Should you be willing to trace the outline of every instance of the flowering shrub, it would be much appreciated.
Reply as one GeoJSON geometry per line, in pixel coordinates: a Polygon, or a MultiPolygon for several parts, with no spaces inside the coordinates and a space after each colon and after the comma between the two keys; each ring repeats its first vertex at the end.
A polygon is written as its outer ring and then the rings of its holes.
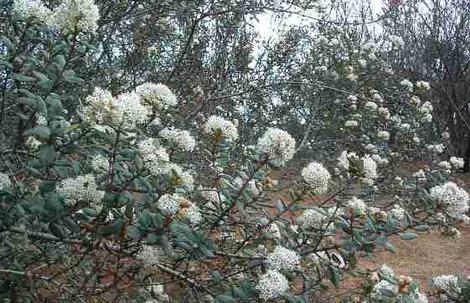
{"type": "MultiPolygon", "coordinates": [[[[297,182],[289,188],[289,198],[272,201],[276,186],[271,173],[293,160],[298,142],[285,130],[263,125],[255,140],[243,140],[238,122],[224,114],[207,116],[202,124],[190,129],[179,128],[176,111],[180,103],[179,97],[166,84],[146,82],[115,93],[103,88],[84,88],[88,96],[75,98],[70,93],[84,81],[68,65],[87,55],[87,35],[98,29],[99,9],[92,1],[69,0],[50,10],[38,2],[15,1],[10,12],[13,21],[40,35],[62,36],[52,41],[47,56],[35,57],[36,63],[26,68],[16,66],[18,45],[9,47],[3,59],[7,64],[6,90],[20,116],[19,129],[7,138],[0,168],[0,201],[3,210],[0,219],[2,297],[11,300],[37,300],[88,301],[109,296],[131,301],[177,301],[180,292],[189,301],[241,302],[272,301],[307,302],[330,286],[339,286],[346,273],[355,271],[360,256],[378,249],[397,250],[388,239],[395,235],[406,241],[436,224],[446,236],[457,237],[459,221],[468,221],[468,193],[447,179],[451,170],[461,166],[461,159],[451,158],[445,166],[436,155],[429,170],[410,176],[400,176],[398,163],[423,146],[408,146],[432,118],[432,105],[421,104],[411,81],[400,79],[400,89],[394,85],[386,88],[397,95],[387,101],[354,73],[354,67],[346,66],[344,71],[358,93],[347,98],[350,103],[335,109],[340,115],[335,121],[347,127],[334,130],[345,134],[340,156],[334,153],[324,163],[312,162],[300,170],[297,182]],[[384,205],[373,199],[380,192],[397,194],[396,200],[384,205]],[[403,112],[394,102],[398,99],[409,103],[403,112]],[[169,284],[178,289],[171,293],[169,284]]],[[[363,291],[358,298],[365,302],[427,302],[411,277],[395,277],[391,268],[384,267],[379,271],[364,276],[363,291]]],[[[455,278],[439,277],[432,281],[441,300],[468,300],[468,289],[455,278]]],[[[441,142],[426,147],[436,152],[445,149],[441,142]]],[[[328,42],[339,49],[342,40],[328,42]]],[[[420,82],[418,89],[427,89],[427,84],[420,82]]],[[[401,41],[389,37],[394,45],[401,41]]],[[[370,49],[364,56],[373,57],[370,49]]]]}

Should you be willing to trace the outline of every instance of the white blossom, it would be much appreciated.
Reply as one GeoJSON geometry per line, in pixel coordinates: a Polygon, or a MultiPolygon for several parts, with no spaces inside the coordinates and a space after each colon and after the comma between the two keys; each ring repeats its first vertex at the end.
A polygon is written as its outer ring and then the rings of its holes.
{"type": "Polygon", "coordinates": [[[147,82],[136,87],[136,92],[142,99],[144,104],[157,109],[167,109],[176,105],[177,103],[177,98],[169,88],[165,85],[160,83],[156,84],[151,82],[147,82]]]}
{"type": "Polygon", "coordinates": [[[90,165],[94,172],[104,172],[108,170],[109,164],[108,158],[100,154],[96,154],[98,155],[93,156],[90,162],[90,165]]]}
{"type": "Polygon", "coordinates": [[[146,168],[154,175],[167,174],[169,170],[167,168],[169,160],[169,156],[165,149],[166,148],[161,147],[155,139],[149,138],[151,139],[146,139],[142,141],[138,144],[138,148],[142,156],[143,161],[146,168]]]}
{"type": "Polygon", "coordinates": [[[84,121],[92,126],[99,124],[110,123],[116,119],[117,119],[118,115],[117,109],[114,105],[115,101],[112,95],[109,91],[96,87],[91,95],[86,97],[86,104],[81,110],[82,117],[84,121]]]}
{"type": "Polygon", "coordinates": [[[305,229],[319,229],[317,230],[325,229],[329,229],[333,227],[334,221],[330,217],[319,210],[314,208],[310,209],[307,209],[303,211],[302,215],[297,218],[297,224],[305,229]],[[329,221],[330,223],[327,227],[327,224],[329,221]]]}
{"type": "Polygon", "coordinates": [[[388,120],[392,117],[391,116],[389,109],[384,107],[379,107],[378,110],[378,114],[387,120],[388,120]]]}
{"type": "Polygon", "coordinates": [[[35,150],[39,148],[42,144],[42,142],[38,140],[33,136],[28,136],[28,137],[25,142],[25,146],[32,150],[35,150]]]}
{"type": "Polygon", "coordinates": [[[128,128],[131,128],[146,121],[150,113],[146,107],[140,103],[140,96],[135,93],[123,93],[117,97],[115,101],[115,105],[118,115],[115,121],[118,124],[128,128]]]}
{"type": "Polygon", "coordinates": [[[430,85],[429,82],[423,81],[417,81],[416,86],[421,89],[426,90],[426,91],[430,89],[430,85]]]}
{"type": "Polygon", "coordinates": [[[351,103],[352,104],[356,103],[358,99],[357,96],[353,95],[349,95],[347,98],[351,103]]]}
{"type": "Polygon", "coordinates": [[[44,115],[38,115],[36,120],[36,124],[39,125],[40,125],[44,126],[48,124],[47,119],[44,115]]]}
{"type": "Polygon", "coordinates": [[[204,125],[203,128],[206,133],[212,136],[219,137],[223,138],[230,142],[237,140],[238,134],[237,127],[231,122],[221,117],[217,116],[210,116],[207,121],[204,125]]]}
{"type": "Polygon", "coordinates": [[[65,0],[53,10],[55,22],[62,31],[66,33],[74,33],[81,32],[85,33],[89,32],[91,33],[95,32],[98,27],[97,21],[98,21],[100,17],[98,8],[93,0],[65,0]]]}
{"type": "Polygon", "coordinates": [[[469,196],[467,192],[456,184],[452,182],[447,182],[447,183],[440,185],[434,187],[430,189],[430,196],[436,200],[444,206],[447,214],[452,217],[458,219],[463,219],[466,217],[466,213],[469,209],[469,196]]]}
{"type": "Polygon", "coordinates": [[[404,209],[400,206],[396,204],[395,204],[393,208],[390,211],[390,212],[394,218],[400,221],[404,220],[405,218],[406,213],[404,209]]]}
{"type": "Polygon", "coordinates": [[[400,85],[406,88],[410,91],[414,90],[413,89],[413,85],[414,86],[412,82],[407,79],[405,79],[400,82],[400,85]]]}
{"type": "Polygon", "coordinates": [[[353,120],[349,120],[345,122],[345,127],[352,128],[358,127],[359,125],[359,123],[357,121],[353,120]]]}
{"type": "Polygon", "coordinates": [[[363,59],[359,59],[358,61],[359,65],[363,68],[366,68],[367,66],[367,60],[363,59]]]}
{"type": "Polygon", "coordinates": [[[459,158],[454,156],[452,156],[449,161],[455,169],[460,169],[464,167],[465,162],[463,158],[459,158]]]}
{"type": "Polygon", "coordinates": [[[377,163],[368,155],[364,155],[361,159],[363,163],[363,171],[364,179],[363,181],[367,184],[373,184],[374,180],[378,177],[377,170],[377,163]]]}
{"type": "Polygon", "coordinates": [[[274,299],[278,297],[287,291],[289,287],[287,278],[279,272],[275,270],[268,270],[265,274],[261,276],[256,288],[260,293],[259,295],[261,299],[266,300],[274,299]]]}
{"type": "Polygon", "coordinates": [[[302,169],[301,174],[304,180],[312,189],[314,191],[318,194],[322,194],[328,192],[328,184],[331,178],[331,176],[327,169],[320,163],[316,162],[312,162],[302,169]]]}
{"type": "Polygon", "coordinates": [[[353,152],[349,153],[347,151],[343,151],[337,159],[338,163],[338,167],[343,170],[348,171],[350,167],[350,160],[358,159],[357,155],[353,152]]]}
{"type": "Polygon", "coordinates": [[[294,270],[299,266],[300,262],[300,255],[294,251],[281,246],[276,246],[273,252],[267,256],[267,263],[270,268],[276,270],[294,270]]]}
{"type": "Polygon", "coordinates": [[[295,151],[295,140],[286,132],[282,130],[275,128],[268,128],[261,138],[259,138],[257,143],[256,148],[261,154],[267,155],[269,160],[277,166],[281,166],[293,158],[295,151]]]}
{"type": "Polygon", "coordinates": [[[8,175],[0,172],[0,191],[8,189],[12,185],[8,175]]]}
{"type": "Polygon", "coordinates": [[[193,205],[192,204],[189,208],[185,209],[184,216],[189,220],[190,224],[194,225],[198,225],[202,220],[203,218],[199,208],[197,206],[193,205]]]}
{"type": "Polygon", "coordinates": [[[426,101],[419,107],[419,112],[422,114],[429,114],[433,111],[433,107],[431,103],[432,102],[426,101]]]}
{"type": "Polygon", "coordinates": [[[447,132],[443,132],[441,136],[442,138],[442,140],[446,141],[450,139],[450,133],[446,131],[447,132]]]}
{"type": "Polygon", "coordinates": [[[386,141],[388,141],[390,137],[390,133],[387,131],[378,131],[377,136],[380,139],[386,141]]]}
{"type": "Polygon", "coordinates": [[[365,104],[366,109],[370,110],[371,111],[376,111],[378,109],[378,105],[374,102],[370,101],[365,104]]]}
{"type": "Polygon", "coordinates": [[[75,178],[68,178],[60,182],[57,189],[58,193],[63,196],[67,205],[74,205],[80,202],[89,202],[92,207],[100,208],[100,204],[99,204],[104,196],[105,192],[97,189],[97,185],[95,182],[94,176],[90,174],[82,175],[75,178]]]}
{"type": "Polygon", "coordinates": [[[40,0],[14,0],[12,8],[12,13],[13,13],[23,18],[28,19],[34,19],[39,22],[48,25],[53,25],[52,18],[52,11],[46,7],[44,5],[40,0]]]}
{"type": "Polygon", "coordinates": [[[367,210],[367,206],[364,201],[356,197],[353,197],[345,203],[345,207],[351,211],[357,213],[362,214],[366,212],[367,210]]]}
{"type": "Polygon", "coordinates": [[[179,211],[180,207],[180,200],[177,195],[163,194],[159,199],[157,203],[157,208],[165,215],[170,216],[174,215],[179,211]]]}
{"type": "Polygon", "coordinates": [[[456,294],[460,294],[461,290],[461,289],[458,285],[458,277],[451,275],[441,275],[436,277],[432,278],[431,283],[433,287],[440,291],[454,295],[456,294]]]}
{"type": "Polygon", "coordinates": [[[180,148],[185,151],[193,151],[196,145],[196,141],[195,140],[188,131],[184,130],[181,130],[173,128],[165,128],[159,132],[160,137],[161,137],[171,144],[175,146],[180,148]]]}
{"type": "Polygon", "coordinates": [[[445,148],[444,144],[431,144],[426,146],[428,150],[437,154],[440,154],[444,152],[445,148]]]}
{"type": "Polygon", "coordinates": [[[413,173],[413,177],[417,178],[419,182],[420,181],[425,181],[426,179],[426,172],[425,174],[424,170],[421,169],[417,171],[418,172],[413,173]]]}
{"type": "Polygon", "coordinates": [[[451,162],[450,164],[448,161],[442,161],[438,163],[438,166],[441,168],[448,170],[450,173],[450,171],[452,168],[451,162]]]}

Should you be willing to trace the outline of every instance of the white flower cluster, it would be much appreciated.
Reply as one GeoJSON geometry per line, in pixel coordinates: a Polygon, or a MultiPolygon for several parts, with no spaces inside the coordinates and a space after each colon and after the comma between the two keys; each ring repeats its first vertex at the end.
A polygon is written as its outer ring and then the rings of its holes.
{"type": "Polygon", "coordinates": [[[362,181],[366,184],[371,185],[373,184],[378,175],[377,172],[377,163],[368,155],[366,155],[361,158],[363,165],[363,173],[364,177],[362,181]]]}
{"type": "Polygon", "coordinates": [[[395,219],[401,221],[405,219],[406,211],[400,206],[396,204],[395,204],[393,208],[390,211],[390,212],[395,219]]]}
{"type": "Polygon", "coordinates": [[[367,110],[375,112],[378,108],[378,106],[375,102],[369,101],[365,104],[365,107],[367,110]]]}
{"type": "Polygon", "coordinates": [[[312,209],[308,209],[303,212],[302,215],[297,218],[298,225],[306,229],[315,229],[319,230],[324,229],[328,229],[332,228],[334,224],[334,220],[331,220],[330,216],[329,216],[317,209],[313,208],[312,209]],[[333,221],[327,226],[326,226],[329,221],[333,221]]]}
{"type": "Polygon", "coordinates": [[[257,143],[256,148],[261,154],[265,154],[272,163],[277,166],[281,166],[293,158],[295,151],[295,140],[286,132],[282,130],[275,128],[268,128],[261,138],[259,138],[257,143]]]}
{"type": "MultiPolygon", "coordinates": [[[[391,116],[389,109],[385,107],[381,106],[377,109],[378,114],[387,120],[388,120],[392,117],[391,116]]],[[[380,98],[381,102],[383,102],[382,98],[381,100],[380,98]]]]}
{"type": "Polygon", "coordinates": [[[446,173],[450,174],[452,169],[452,166],[450,162],[446,161],[442,161],[438,163],[438,167],[439,167],[445,170],[446,173]]]}
{"type": "Polygon", "coordinates": [[[12,8],[12,13],[25,19],[33,19],[39,22],[52,25],[52,11],[46,7],[44,5],[40,0],[14,0],[12,8]]]}
{"type": "Polygon", "coordinates": [[[180,208],[180,200],[176,195],[164,194],[159,199],[157,203],[157,207],[164,215],[171,216],[175,215],[179,210],[180,208]]]}
{"type": "Polygon", "coordinates": [[[439,291],[453,295],[461,293],[461,289],[458,285],[458,277],[451,275],[442,275],[440,276],[434,277],[431,281],[432,286],[438,290],[439,291]]]}
{"type": "Polygon", "coordinates": [[[92,33],[95,32],[98,27],[97,21],[98,21],[100,17],[98,8],[93,0],[64,0],[53,12],[55,22],[62,31],[66,33],[88,32],[92,33]]]}
{"type": "Polygon", "coordinates": [[[133,92],[128,93],[124,93],[118,96],[115,101],[115,106],[117,110],[117,114],[115,121],[116,123],[124,126],[130,128],[134,127],[136,124],[140,124],[146,121],[150,113],[146,107],[141,104],[141,100],[139,95],[133,92]]]}
{"type": "Polygon", "coordinates": [[[165,149],[159,145],[154,139],[150,138],[142,141],[137,145],[142,155],[142,157],[145,167],[154,175],[159,175],[167,173],[168,171],[167,167],[169,162],[169,156],[165,149]]]}
{"type": "Polygon", "coordinates": [[[449,161],[456,170],[461,169],[464,167],[465,163],[463,158],[457,158],[459,157],[452,156],[449,161]]]}
{"type": "Polygon", "coordinates": [[[109,164],[108,158],[100,154],[96,154],[98,155],[93,156],[90,162],[90,165],[93,170],[93,171],[102,173],[108,170],[109,164]]]}
{"type": "Polygon", "coordinates": [[[182,167],[175,163],[169,162],[169,156],[164,147],[159,145],[157,140],[150,138],[146,139],[138,144],[139,149],[142,155],[142,157],[145,167],[149,170],[151,174],[155,176],[162,175],[166,175],[171,176],[173,181],[175,185],[182,185],[187,186],[191,188],[194,181],[192,174],[188,171],[184,171],[182,167]]]}
{"type": "Polygon", "coordinates": [[[447,214],[452,217],[458,219],[467,220],[466,212],[469,210],[469,196],[467,192],[456,184],[452,182],[447,182],[447,183],[440,185],[434,187],[430,189],[430,196],[435,199],[444,206],[447,214]]]}
{"type": "Polygon", "coordinates": [[[114,105],[114,99],[112,95],[109,91],[96,87],[91,95],[87,96],[85,100],[87,105],[82,108],[81,111],[84,121],[93,126],[97,124],[103,124],[112,121],[117,114],[116,112],[117,110],[114,105]]]}
{"type": "Polygon", "coordinates": [[[359,214],[363,214],[367,211],[368,207],[367,206],[363,200],[356,197],[353,197],[345,203],[345,207],[351,212],[359,214]]]}
{"type": "Polygon", "coordinates": [[[0,173],[0,191],[8,189],[10,186],[11,188],[11,182],[8,175],[4,173],[0,173]]]}
{"type": "Polygon", "coordinates": [[[388,141],[390,137],[390,133],[387,131],[378,131],[377,136],[380,139],[384,141],[388,141]]]}
{"type": "Polygon", "coordinates": [[[110,92],[99,88],[95,88],[94,93],[86,98],[86,105],[81,110],[82,115],[85,122],[94,127],[99,126],[103,124],[119,126],[122,126],[126,128],[132,128],[137,124],[142,123],[147,120],[149,113],[146,107],[141,104],[139,95],[135,93],[124,93],[115,98],[114,99],[110,92]]]}
{"type": "MultiPolygon", "coordinates": [[[[387,158],[383,158],[379,156],[381,155],[375,154],[370,157],[379,165],[385,166],[385,165],[389,164],[389,162],[387,158]]],[[[375,150],[375,145],[374,148],[375,150]]]]}
{"type": "Polygon", "coordinates": [[[182,167],[177,164],[169,162],[167,164],[162,167],[162,173],[165,174],[172,176],[172,180],[174,184],[174,185],[181,186],[185,186],[192,190],[194,181],[194,179],[190,171],[184,171],[182,167]]]}
{"type": "Polygon", "coordinates": [[[186,210],[186,217],[190,222],[190,224],[195,225],[199,224],[202,220],[202,216],[198,207],[193,206],[186,210]]]}
{"type": "Polygon", "coordinates": [[[400,84],[402,86],[410,91],[412,91],[414,86],[412,82],[407,79],[405,79],[401,81],[400,84]]]}
{"type": "Polygon", "coordinates": [[[288,290],[289,286],[288,281],[284,275],[275,270],[268,270],[265,274],[261,276],[256,288],[260,293],[259,295],[261,299],[267,300],[274,299],[278,297],[288,290]]]}
{"type": "Polygon", "coordinates": [[[428,150],[437,154],[440,154],[444,152],[445,148],[444,144],[431,144],[426,146],[428,150]]]}
{"type": "Polygon", "coordinates": [[[187,130],[181,130],[173,128],[165,128],[159,132],[160,137],[161,137],[169,143],[174,146],[180,148],[185,151],[193,151],[196,145],[196,141],[187,130]]]}
{"type": "Polygon", "coordinates": [[[98,190],[95,181],[94,176],[90,174],[86,175],[82,175],[75,178],[68,178],[60,182],[58,187],[57,192],[65,198],[65,203],[68,205],[74,205],[79,202],[89,202],[91,207],[97,208],[101,208],[100,202],[106,192],[98,190]]]}
{"type": "Polygon", "coordinates": [[[192,202],[179,194],[163,194],[159,199],[157,203],[157,207],[164,215],[169,216],[173,216],[177,215],[180,217],[188,219],[191,225],[196,225],[200,223],[203,218],[199,208],[192,202]]]}
{"type": "Polygon", "coordinates": [[[426,122],[431,122],[433,118],[432,114],[433,108],[432,104],[428,101],[425,101],[418,110],[419,112],[422,116],[421,121],[426,122]]]}
{"type": "Polygon", "coordinates": [[[347,171],[350,169],[350,161],[354,159],[358,159],[357,155],[353,152],[349,153],[347,151],[343,151],[337,159],[338,161],[338,168],[347,171]]]}
{"type": "Polygon", "coordinates": [[[238,134],[237,127],[231,122],[221,117],[217,116],[210,116],[206,122],[203,127],[204,131],[209,135],[214,136],[217,138],[221,138],[225,139],[229,142],[232,142],[238,139],[238,134]]]}
{"type": "Polygon", "coordinates": [[[274,250],[274,251],[267,256],[267,263],[269,268],[280,271],[281,270],[294,270],[299,266],[300,262],[300,255],[294,251],[278,245],[274,250]]]}
{"type": "Polygon", "coordinates": [[[320,163],[316,162],[312,162],[302,169],[301,174],[304,180],[312,189],[315,193],[320,194],[326,193],[328,190],[328,184],[331,178],[331,176],[327,169],[320,163]]]}
{"type": "Polygon", "coordinates": [[[164,110],[177,105],[177,98],[169,88],[165,85],[160,83],[156,84],[151,82],[147,82],[136,87],[136,92],[142,99],[144,104],[158,110],[164,110]]]}
{"type": "Polygon", "coordinates": [[[197,225],[203,220],[202,215],[199,208],[192,202],[183,197],[183,196],[175,194],[174,197],[178,202],[181,207],[181,211],[177,214],[188,219],[191,225],[197,225]]]}
{"type": "Polygon", "coordinates": [[[429,82],[423,81],[417,81],[416,85],[418,89],[419,88],[425,90],[425,91],[430,90],[431,87],[430,86],[429,82]]]}
{"type": "Polygon", "coordinates": [[[345,122],[345,127],[350,128],[355,128],[359,126],[359,123],[355,120],[349,120],[345,122]]]}

